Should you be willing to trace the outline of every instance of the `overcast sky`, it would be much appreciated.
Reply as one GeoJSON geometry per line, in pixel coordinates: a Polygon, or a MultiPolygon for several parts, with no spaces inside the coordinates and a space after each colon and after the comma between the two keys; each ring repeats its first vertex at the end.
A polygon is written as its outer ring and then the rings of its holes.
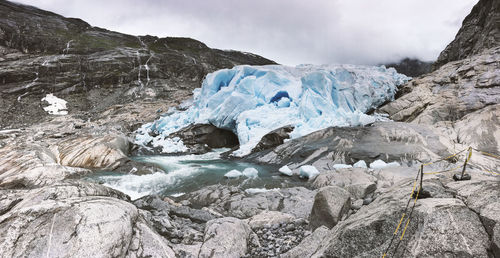
{"type": "Polygon", "coordinates": [[[405,57],[414,57],[428,61],[435,60],[441,51],[454,37],[461,25],[462,21],[478,0],[271,0],[80,0],[14,0],[58,13],[64,16],[81,18],[92,25],[133,35],[177,36],[195,38],[214,48],[240,50],[258,54],[283,64],[294,65],[302,63],[311,63],[315,64],[336,63],[374,64],[400,60],[405,57]]]}

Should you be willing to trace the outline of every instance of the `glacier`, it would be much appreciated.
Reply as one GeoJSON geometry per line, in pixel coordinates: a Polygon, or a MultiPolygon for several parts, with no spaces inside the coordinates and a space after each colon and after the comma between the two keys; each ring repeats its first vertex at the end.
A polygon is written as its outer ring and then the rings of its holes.
{"type": "Polygon", "coordinates": [[[398,87],[412,78],[397,73],[395,69],[382,66],[338,65],[299,65],[295,67],[279,65],[254,66],[244,65],[228,69],[224,69],[208,74],[202,83],[202,87],[194,90],[192,106],[182,111],[173,111],[153,122],[145,124],[137,130],[135,142],[144,146],[150,145],[162,148],[163,152],[175,152],[184,149],[180,141],[167,141],[169,135],[191,124],[200,123],[209,123],[219,128],[231,130],[238,136],[241,147],[232,154],[235,156],[243,156],[250,153],[263,136],[273,130],[286,125],[293,125],[294,129],[289,136],[293,139],[330,126],[359,126],[386,119],[381,116],[365,114],[387,101],[393,100],[398,87]]]}

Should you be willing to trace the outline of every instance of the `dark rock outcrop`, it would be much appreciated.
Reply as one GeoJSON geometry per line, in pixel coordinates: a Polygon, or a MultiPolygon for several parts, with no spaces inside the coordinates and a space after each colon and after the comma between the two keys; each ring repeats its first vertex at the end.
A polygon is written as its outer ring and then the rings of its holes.
{"type": "Polygon", "coordinates": [[[293,131],[294,127],[292,126],[285,126],[280,128],[279,128],[272,131],[263,136],[257,145],[252,149],[252,153],[272,148],[284,143],[284,140],[290,138],[289,133],[293,131]]]}
{"type": "Polygon", "coordinates": [[[198,87],[206,74],[219,69],[228,68],[241,64],[252,64],[256,65],[273,64],[274,62],[256,55],[234,51],[224,51],[209,48],[201,42],[187,38],[160,38],[152,36],[132,36],[94,27],[79,19],[65,17],[33,7],[0,0],[0,69],[0,108],[4,111],[0,115],[0,127],[6,127],[39,122],[48,115],[41,107],[41,99],[49,92],[68,101],[68,108],[70,113],[81,111],[86,119],[100,113],[112,105],[128,103],[134,100],[152,100],[160,98],[166,101],[177,102],[181,101],[191,94],[192,89],[198,87]]]}
{"type": "Polygon", "coordinates": [[[495,47],[500,45],[500,0],[480,0],[473,8],[470,14],[466,17],[462,23],[462,25],[455,38],[441,53],[437,60],[433,65],[433,69],[436,70],[445,64],[449,62],[463,59],[482,52],[483,50],[495,47]]]}
{"type": "Polygon", "coordinates": [[[194,124],[180,130],[170,135],[169,137],[179,137],[183,141],[184,145],[188,147],[191,153],[195,153],[200,154],[205,153],[209,151],[213,148],[232,148],[239,145],[238,137],[231,131],[223,129],[218,128],[210,124],[194,124]]]}
{"type": "Polygon", "coordinates": [[[385,64],[386,67],[392,67],[396,69],[398,73],[400,73],[404,74],[408,76],[415,77],[431,72],[433,62],[425,62],[418,59],[409,58],[405,58],[400,61],[396,63],[393,63],[385,64]]]}

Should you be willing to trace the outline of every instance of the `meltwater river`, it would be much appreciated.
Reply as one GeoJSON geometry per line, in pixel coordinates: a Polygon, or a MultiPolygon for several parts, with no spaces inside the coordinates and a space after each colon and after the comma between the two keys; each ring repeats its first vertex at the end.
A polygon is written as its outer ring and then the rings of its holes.
{"type": "Polygon", "coordinates": [[[94,181],[122,192],[130,196],[133,200],[147,195],[156,194],[163,196],[170,196],[177,197],[190,192],[198,190],[205,186],[217,184],[224,184],[237,186],[248,192],[287,187],[300,185],[304,182],[296,177],[288,177],[281,175],[275,167],[221,159],[219,155],[229,149],[219,149],[219,150],[201,155],[161,156],[140,156],[132,157],[133,160],[160,168],[161,171],[155,173],[140,175],[118,172],[101,171],[93,174],[87,178],[87,180],[94,181]],[[234,179],[230,179],[223,177],[227,172],[234,169],[241,171],[250,167],[254,168],[258,170],[258,178],[252,178],[242,177],[234,179]]]}

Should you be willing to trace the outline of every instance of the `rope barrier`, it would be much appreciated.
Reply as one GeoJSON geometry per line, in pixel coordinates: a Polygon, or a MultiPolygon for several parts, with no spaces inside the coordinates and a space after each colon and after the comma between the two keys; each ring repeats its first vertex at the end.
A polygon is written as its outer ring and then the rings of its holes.
{"type": "Polygon", "coordinates": [[[474,150],[481,153],[481,154],[492,157],[498,159],[500,159],[500,156],[493,154],[480,150],[479,150],[475,148],[471,148],[474,150]]]}
{"type": "Polygon", "coordinates": [[[423,174],[425,175],[438,174],[448,172],[450,172],[462,167],[462,165],[449,169],[441,171],[431,172],[427,172],[423,174]]]}
{"type": "MultiPolygon", "coordinates": [[[[396,255],[398,249],[403,239],[407,229],[412,217],[413,212],[417,202],[420,192],[422,189],[422,181],[421,181],[418,189],[416,194],[414,198],[414,202],[412,206],[411,210],[406,222],[400,238],[394,250],[394,255],[396,255]]],[[[420,169],[418,174],[420,174],[422,180],[423,172],[423,165],[421,165],[420,169]]],[[[413,195],[412,193],[411,199],[413,199],[413,195]]]]}
{"type": "Polygon", "coordinates": [[[484,170],[484,169],[481,171],[485,172],[490,173],[494,175],[499,175],[500,177],[500,173],[493,172],[488,170],[484,170]]]}
{"type": "MultiPolygon", "coordinates": [[[[388,255],[395,238],[400,230],[404,220],[406,218],[406,222],[398,241],[394,249],[393,255],[396,255],[398,249],[403,239],[408,227],[421,190],[423,190],[423,175],[428,175],[449,172],[456,170],[463,167],[462,174],[461,178],[462,178],[463,178],[467,164],[470,160],[472,155],[472,150],[477,151],[484,155],[500,159],[500,156],[482,151],[471,147],[469,147],[456,153],[444,158],[434,161],[422,164],[416,176],[410,196],[400,219],[398,223],[390,241],[382,256],[384,258],[388,255]],[[468,149],[468,154],[465,158],[463,165],[441,171],[430,172],[424,173],[423,167],[442,161],[450,159],[457,156],[462,153],[468,149]],[[421,178],[419,187],[414,198],[415,189],[417,185],[419,174],[421,178]],[[409,214],[407,217],[406,216],[411,200],[415,200],[412,206],[409,214]]],[[[500,175],[500,174],[489,170],[481,169],[482,171],[496,175],[500,175]]],[[[459,181],[464,179],[458,179],[459,181]]],[[[407,250],[405,249],[403,253],[407,250]]]]}
{"type": "Polygon", "coordinates": [[[426,166],[442,161],[447,160],[456,156],[460,154],[466,150],[468,150],[466,149],[468,148],[464,149],[456,153],[444,158],[437,160],[422,164],[425,166],[426,166]]]}
{"type": "Polygon", "coordinates": [[[414,180],[414,182],[411,193],[408,199],[407,203],[403,212],[400,220],[394,232],[390,242],[384,253],[382,257],[385,258],[388,253],[391,246],[394,240],[394,239],[398,232],[406,214],[410,203],[413,198],[413,195],[418,181],[418,177],[420,173],[420,169],[414,180]]]}

